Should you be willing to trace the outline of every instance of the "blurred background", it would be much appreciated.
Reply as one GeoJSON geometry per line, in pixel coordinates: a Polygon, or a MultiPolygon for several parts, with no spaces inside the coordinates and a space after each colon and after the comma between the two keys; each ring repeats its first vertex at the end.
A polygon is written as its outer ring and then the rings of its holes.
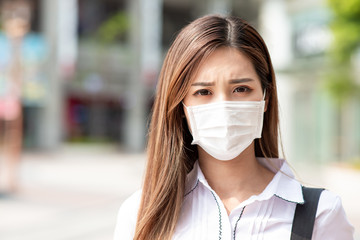
{"type": "Polygon", "coordinates": [[[360,0],[164,0],[0,0],[0,240],[34,239],[71,240],[99,240],[112,239],[117,211],[123,200],[140,187],[146,157],[145,148],[147,127],[159,72],[165,54],[176,34],[183,26],[200,16],[211,13],[235,15],[247,19],[261,34],[267,43],[276,72],[279,93],[283,150],[286,158],[295,169],[299,179],[308,185],[326,187],[341,196],[350,221],[356,227],[356,239],[360,239],[360,185],[360,0]]]}

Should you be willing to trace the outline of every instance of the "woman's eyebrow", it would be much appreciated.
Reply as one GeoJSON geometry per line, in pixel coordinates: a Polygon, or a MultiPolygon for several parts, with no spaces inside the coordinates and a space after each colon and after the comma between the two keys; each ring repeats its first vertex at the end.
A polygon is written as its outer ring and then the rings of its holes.
{"type": "Polygon", "coordinates": [[[193,82],[191,86],[214,86],[215,84],[215,82],[195,82],[194,84],[193,82]]]}
{"type": "MultiPolygon", "coordinates": [[[[240,79],[230,79],[229,82],[230,84],[234,84],[248,82],[254,81],[254,79],[248,78],[242,78],[240,79]]],[[[192,83],[191,86],[214,86],[215,84],[215,82],[194,82],[196,83],[192,83]]]]}
{"type": "Polygon", "coordinates": [[[230,85],[231,84],[234,84],[248,82],[254,81],[254,79],[248,78],[243,78],[239,79],[233,79],[229,80],[230,85]]]}

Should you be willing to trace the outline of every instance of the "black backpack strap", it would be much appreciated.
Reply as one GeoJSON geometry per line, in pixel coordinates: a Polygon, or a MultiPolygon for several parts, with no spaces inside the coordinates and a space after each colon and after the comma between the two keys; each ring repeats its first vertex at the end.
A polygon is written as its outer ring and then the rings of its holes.
{"type": "Polygon", "coordinates": [[[308,188],[303,186],[302,189],[304,200],[304,204],[297,204],[294,216],[293,223],[292,227],[291,240],[311,240],[312,236],[315,219],[319,200],[321,193],[324,189],[316,188],[308,188]]]}

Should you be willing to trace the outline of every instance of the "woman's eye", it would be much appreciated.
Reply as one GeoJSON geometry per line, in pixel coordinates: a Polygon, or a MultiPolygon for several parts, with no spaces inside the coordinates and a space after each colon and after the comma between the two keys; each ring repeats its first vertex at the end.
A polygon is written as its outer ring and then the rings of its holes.
{"type": "Polygon", "coordinates": [[[193,94],[196,95],[203,95],[201,96],[205,95],[209,95],[212,93],[210,91],[205,89],[202,89],[197,91],[193,94]]]}
{"type": "Polygon", "coordinates": [[[245,92],[249,92],[250,90],[250,88],[243,86],[239,87],[238,87],[233,91],[236,92],[241,92],[239,93],[245,92]]]}

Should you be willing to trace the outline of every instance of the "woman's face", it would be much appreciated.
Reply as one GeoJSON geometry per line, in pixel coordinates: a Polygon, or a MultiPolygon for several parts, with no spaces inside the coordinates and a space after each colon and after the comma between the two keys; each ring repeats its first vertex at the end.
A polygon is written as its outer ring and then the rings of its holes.
{"type": "MultiPolygon", "coordinates": [[[[217,102],[220,101],[260,101],[263,97],[263,92],[260,80],[250,60],[242,53],[236,49],[228,47],[223,47],[214,51],[199,68],[193,79],[191,86],[183,101],[186,106],[192,106],[217,102]]],[[[188,112],[184,109],[186,116],[188,112]]]]}
{"type": "MultiPolygon", "coordinates": [[[[250,60],[242,53],[234,48],[223,47],[214,51],[200,66],[192,81],[190,88],[183,101],[184,105],[188,106],[193,106],[218,102],[223,101],[261,101],[263,98],[263,92],[260,80],[250,60]]],[[[199,159],[205,156],[210,157],[200,146],[198,146],[199,154],[199,159]]],[[[254,141],[252,144],[243,151],[249,153],[254,151],[254,141]]],[[[184,110],[189,127],[190,126],[188,113],[184,106],[184,110]]]]}

